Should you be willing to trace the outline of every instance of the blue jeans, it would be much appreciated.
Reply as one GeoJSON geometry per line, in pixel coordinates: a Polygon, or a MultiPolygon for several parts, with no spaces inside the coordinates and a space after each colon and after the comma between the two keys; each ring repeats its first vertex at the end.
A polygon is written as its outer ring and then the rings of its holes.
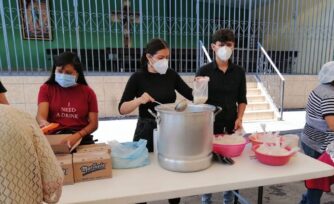
{"type": "MultiPolygon", "coordinates": [[[[233,204],[234,202],[234,193],[231,191],[227,191],[223,193],[224,204],[233,204]]],[[[211,204],[212,202],[211,200],[212,194],[203,194],[201,200],[202,200],[202,204],[211,204]]]]}
{"type": "MultiPolygon", "coordinates": [[[[320,204],[320,200],[323,193],[323,191],[322,190],[314,189],[308,189],[302,196],[302,200],[298,203],[301,204],[320,204]]],[[[306,144],[302,142],[301,144],[305,154],[313,158],[317,159],[321,154],[308,146],[306,144]]]]}

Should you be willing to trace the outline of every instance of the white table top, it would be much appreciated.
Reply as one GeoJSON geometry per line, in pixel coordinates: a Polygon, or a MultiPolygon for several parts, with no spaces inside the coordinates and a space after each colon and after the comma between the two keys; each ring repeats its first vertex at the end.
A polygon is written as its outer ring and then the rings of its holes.
{"type": "Polygon", "coordinates": [[[215,163],[209,168],[203,171],[188,173],[181,173],[168,171],[160,167],[154,155],[151,155],[151,164],[141,168],[117,170],[113,169],[112,178],[78,183],[72,185],[64,186],[60,203],[130,203],[160,200],[169,198],[180,197],[210,193],[261,186],[298,181],[308,179],[334,175],[334,168],[328,165],[300,153],[290,159],[289,164],[282,166],[268,166],[260,163],[255,159],[250,159],[250,149],[247,147],[240,157],[234,158],[235,164],[231,166],[215,163]]]}

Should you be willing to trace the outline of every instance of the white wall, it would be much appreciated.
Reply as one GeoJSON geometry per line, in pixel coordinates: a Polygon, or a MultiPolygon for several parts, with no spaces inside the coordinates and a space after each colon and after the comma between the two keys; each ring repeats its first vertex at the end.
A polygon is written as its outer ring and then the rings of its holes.
{"type": "MultiPolygon", "coordinates": [[[[47,77],[41,76],[9,76],[3,77],[2,75],[1,80],[8,91],[6,94],[9,101],[12,105],[33,115],[36,115],[37,109],[37,97],[40,85],[46,81],[47,77]]],[[[90,76],[86,77],[89,84],[93,89],[97,95],[99,110],[99,114],[100,118],[115,116],[119,116],[118,109],[118,104],[129,76],[90,76]]],[[[307,100],[308,95],[313,88],[318,84],[317,76],[313,75],[312,76],[306,75],[285,75],[286,80],[284,106],[286,108],[304,108],[307,100]]],[[[191,86],[194,76],[183,76],[182,78],[191,86]]],[[[247,81],[254,81],[251,75],[247,77],[247,81]]],[[[137,112],[132,113],[137,115],[137,112]]]]}

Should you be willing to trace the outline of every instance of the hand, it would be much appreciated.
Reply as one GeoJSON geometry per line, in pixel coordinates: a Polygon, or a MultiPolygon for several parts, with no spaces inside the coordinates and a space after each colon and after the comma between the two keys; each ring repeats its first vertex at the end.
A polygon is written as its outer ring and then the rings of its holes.
{"type": "Polygon", "coordinates": [[[44,127],[50,124],[47,120],[42,119],[42,120],[39,121],[39,124],[40,128],[44,127]]]}
{"type": "Polygon", "coordinates": [[[148,93],[144,92],[141,96],[141,97],[138,98],[140,102],[140,104],[145,104],[149,102],[154,102],[155,100],[155,99],[151,97],[148,93]]]}
{"type": "Polygon", "coordinates": [[[235,131],[242,128],[242,119],[241,118],[237,118],[235,122],[234,128],[234,132],[235,131]]]}
{"type": "Polygon", "coordinates": [[[67,144],[70,149],[81,137],[82,136],[78,133],[73,133],[75,134],[70,135],[61,141],[61,144],[67,144]]]}

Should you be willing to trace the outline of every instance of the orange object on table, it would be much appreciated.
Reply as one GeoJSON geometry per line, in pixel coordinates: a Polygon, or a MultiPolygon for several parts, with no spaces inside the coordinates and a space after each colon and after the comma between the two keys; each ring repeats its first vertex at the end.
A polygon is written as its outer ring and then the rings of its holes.
{"type": "Polygon", "coordinates": [[[41,129],[44,134],[46,134],[52,131],[53,130],[54,130],[59,127],[59,123],[50,123],[50,124],[43,127],[41,129]]]}
{"type": "MultiPolygon", "coordinates": [[[[305,182],[305,186],[309,189],[316,189],[321,190],[325,192],[330,192],[331,190],[331,185],[334,184],[334,175],[331,176],[314,179],[306,180],[305,182]]],[[[328,152],[324,152],[318,159],[319,160],[334,167],[334,163],[329,154],[326,153],[328,152]]]]}

